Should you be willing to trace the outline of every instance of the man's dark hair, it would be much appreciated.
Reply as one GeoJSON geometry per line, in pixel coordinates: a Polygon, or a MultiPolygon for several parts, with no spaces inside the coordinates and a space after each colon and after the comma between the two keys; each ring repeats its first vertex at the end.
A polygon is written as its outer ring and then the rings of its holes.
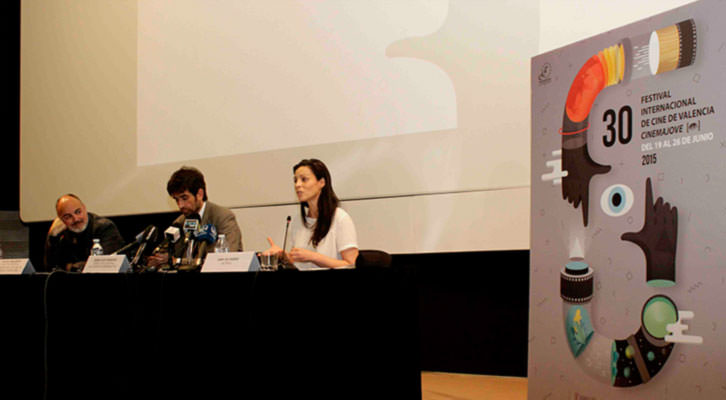
{"type": "Polygon", "coordinates": [[[181,193],[188,190],[195,197],[199,189],[204,189],[203,201],[207,201],[207,196],[206,185],[204,179],[204,177],[200,171],[193,167],[183,166],[172,174],[167,184],[167,191],[170,196],[181,193]]]}

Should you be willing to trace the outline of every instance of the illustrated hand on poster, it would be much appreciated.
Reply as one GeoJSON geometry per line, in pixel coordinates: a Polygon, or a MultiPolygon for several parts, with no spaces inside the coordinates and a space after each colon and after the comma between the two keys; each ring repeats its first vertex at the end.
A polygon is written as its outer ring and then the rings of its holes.
{"type": "Polygon", "coordinates": [[[587,150],[587,146],[584,133],[573,136],[563,136],[562,163],[562,170],[567,172],[566,178],[562,179],[562,190],[563,198],[577,208],[580,203],[582,203],[583,220],[584,225],[588,226],[589,187],[590,181],[594,175],[603,174],[608,173],[612,167],[599,164],[592,159],[587,150]],[[578,139],[582,141],[582,145],[572,148],[566,145],[566,141],[573,141],[578,139]],[[582,138],[578,138],[581,134],[582,138]]]}
{"type": "Polygon", "coordinates": [[[649,286],[668,287],[675,285],[675,257],[676,253],[678,220],[677,207],[671,205],[660,197],[653,204],[653,192],[650,178],[647,178],[646,183],[645,214],[643,227],[640,231],[624,233],[621,237],[622,240],[629,241],[639,246],[644,252],[646,259],[646,278],[649,286]]]}

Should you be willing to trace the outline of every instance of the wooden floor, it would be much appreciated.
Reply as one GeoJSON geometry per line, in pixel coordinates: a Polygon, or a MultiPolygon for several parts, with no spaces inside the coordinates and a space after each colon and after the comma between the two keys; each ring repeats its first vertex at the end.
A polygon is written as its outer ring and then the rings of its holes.
{"type": "Polygon", "coordinates": [[[432,372],[422,372],[422,400],[527,400],[527,378],[480,375],[459,374],[432,372]]]}

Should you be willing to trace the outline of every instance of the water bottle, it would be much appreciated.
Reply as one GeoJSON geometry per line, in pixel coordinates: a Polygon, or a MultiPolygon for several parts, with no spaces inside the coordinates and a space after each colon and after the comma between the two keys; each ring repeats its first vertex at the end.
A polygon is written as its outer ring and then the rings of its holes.
{"type": "Polygon", "coordinates": [[[92,256],[103,255],[103,249],[100,243],[100,239],[93,239],[93,245],[91,250],[91,254],[92,256]]]}
{"type": "Polygon", "coordinates": [[[215,252],[220,253],[225,253],[229,252],[229,248],[226,239],[226,235],[224,234],[219,234],[218,237],[216,244],[215,252]]]}

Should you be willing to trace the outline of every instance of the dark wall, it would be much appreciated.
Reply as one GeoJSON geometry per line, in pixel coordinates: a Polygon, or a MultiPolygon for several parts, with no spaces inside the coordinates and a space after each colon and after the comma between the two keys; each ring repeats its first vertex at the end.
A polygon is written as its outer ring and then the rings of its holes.
{"type": "Polygon", "coordinates": [[[394,255],[394,261],[413,269],[416,282],[419,306],[420,364],[422,370],[523,377],[527,376],[529,281],[529,251],[523,250],[503,251],[424,254],[394,255]]]}
{"type": "Polygon", "coordinates": [[[4,121],[5,130],[2,134],[2,144],[0,148],[0,161],[2,170],[2,195],[0,195],[0,210],[18,210],[19,164],[19,75],[20,33],[19,26],[20,6],[18,1],[1,1],[0,11],[4,17],[4,21],[2,25],[3,51],[5,62],[1,63],[2,67],[2,102],[2,121],[4,121]]]}

